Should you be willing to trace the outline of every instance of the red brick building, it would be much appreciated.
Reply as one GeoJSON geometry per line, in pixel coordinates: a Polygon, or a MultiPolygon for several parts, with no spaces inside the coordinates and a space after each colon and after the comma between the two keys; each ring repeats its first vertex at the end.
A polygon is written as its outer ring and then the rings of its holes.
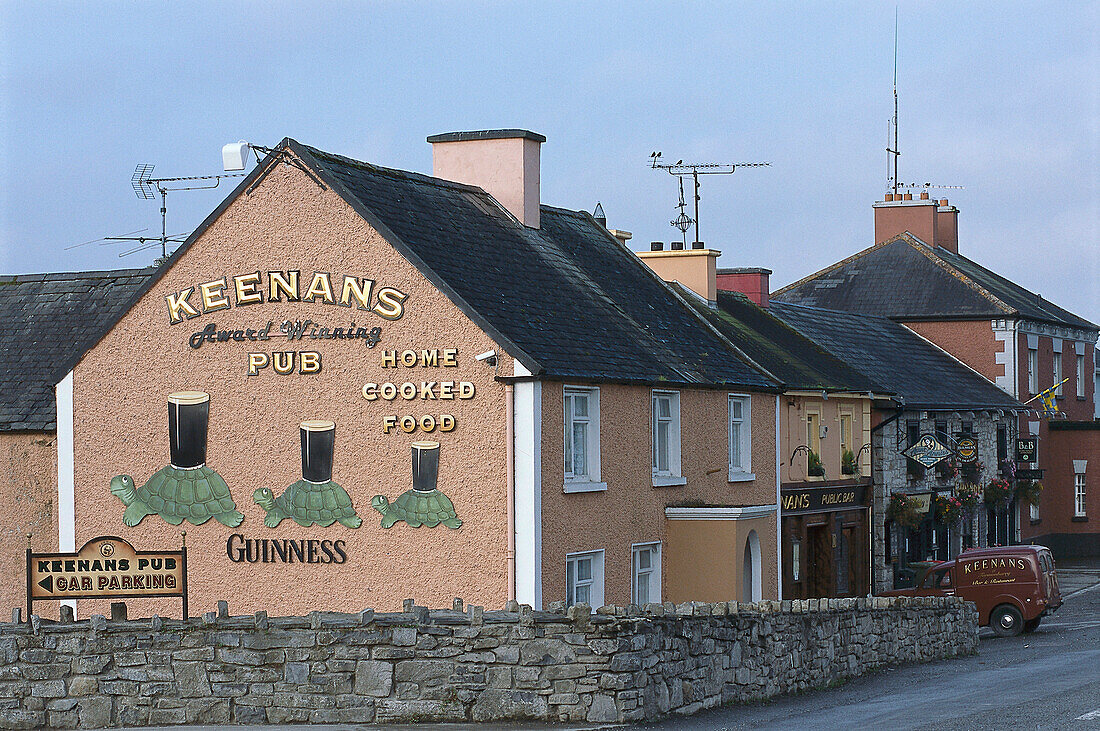
{"type": "Polygon", "coordinates": [[[1094,358],[1099,326],[1050,302],[958,253],[958,209],[923,193],[915,201],[909,193],[875,203],[875,245],[771,294],[778,301],[891,317],[931,341],[1020,400],[1037,407],[998,438],[997,463],[1007,474],[1017,468],[1042,470],[1043,491],[1037,505],[1015,500],[1001,524],[992,529],[1012,540],[1048,544],[1060,558],[1100,554],[1100,442],[1095,405],[1094,358]],[[1058,414],[1048,419],[1034,396],[1067,378],[1057,393],[1058,414]],[[1037,462],[1016,462],[1016,439],[1038,439],[1037,462]]]}

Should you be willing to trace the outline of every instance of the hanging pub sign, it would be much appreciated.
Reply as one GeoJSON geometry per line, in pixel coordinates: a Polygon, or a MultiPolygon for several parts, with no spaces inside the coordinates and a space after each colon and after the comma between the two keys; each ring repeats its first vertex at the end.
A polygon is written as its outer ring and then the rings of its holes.
{"type": "Polygon", "coordinates": [[[1043,479],[1044,469],[1016,469],[1015,476],[1017,480],[1039,480],[1043,479]]]}
{"type": "Polygon", "coordinates": [[[978,458],[978,449],[976,440],[972,437],[968,436],[963,436],[958,439],[956,445],[956,455],[959,461],[966,464],[970,464],[976,462],[978,458]]]}
{"type": "Polygon", "coordinates": [[[138,551],[124,539],[113,536],[101,536],[87,541],[76,553],[34,553],[28,548],[26,552],[27,602],[28,620],[32,613],[32,601],[89,598],[121,598],[178,597],[182,600],[184,620],[188,618],[186,567],[186,546],[177,551],[138,551]]]}
{"type": "Polygon", "coordinates": [[[916,442],[903,451],[903,455],[929,469],[953,454],[952,450],[944,445],[932,434],[922,434],[916,442]]]}
{"type": "Polygon", "coordinates": [[[1016,440],[1016,461],[1023,463],[1033,463],[1037,461],[1036,457],[1037,453],[1037,439],[1034,437],[1020,438],[1016,440]]]}

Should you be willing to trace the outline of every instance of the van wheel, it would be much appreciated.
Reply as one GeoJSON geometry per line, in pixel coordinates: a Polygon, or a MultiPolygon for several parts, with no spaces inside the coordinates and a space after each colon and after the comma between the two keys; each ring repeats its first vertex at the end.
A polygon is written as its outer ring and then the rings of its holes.
{"type": "Polygon", "coordinates": [[[1023,633],[1031,633],[1035,631],[1039,626],[1041,621],[1041,617],[1036,617],[1032,619],[1025,621],[1023,625],[1023,633]]]}
{"type": "Polygon", "coordinates": [[[991,614],[990,621],[990,627],[998,636],[1007,637],[1019,635],[1023,629],[1023,622],[1021,613],[1014,607],[1010,605],[1004,604],[995,608],[991,614]]]}

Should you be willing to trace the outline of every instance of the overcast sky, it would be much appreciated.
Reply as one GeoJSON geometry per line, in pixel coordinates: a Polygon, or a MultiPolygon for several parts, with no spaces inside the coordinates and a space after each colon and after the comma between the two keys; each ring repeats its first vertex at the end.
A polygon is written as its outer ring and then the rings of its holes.
{"type": "MultiPolygon", "coordinates": [[[[771,161],[771,167],[703,179],[700,238],[723,253],[720,266],[767,266],[775,289],[872,244],[872,203],[885,193],[887,124],[892,112],[894,3],[841,3],[303,2],[0,2],[0,273],[145,267],[155,251],[119,258],[120,245],[66,246],[144,228],[159,233],[159,205],[136,198],[129,181],[137,163],[154,164],[158,177],[220,173],[220,146],[240,139],[271,146],[288,136],[321,149],[387,166],[430,173],[430,133],[520,126],[544,134],[541,193],[546,204],[590,211],[601,200],[611,227],[633,231],[635,249],[679,237],[668,223],[676,214],[676,179],[647,167],[650,151],[691,162],[771,161]]],[[[899,5],[900,179],[966,188],[937,192],[960,208],[960,252],[1094,322],[1100,322],[1100,193],[1097,174],[1100,143],[1100,3],[911,2],[899,5]]],[[[232,188],[168,195],[168,233],[189,232],[232,188]]]]}

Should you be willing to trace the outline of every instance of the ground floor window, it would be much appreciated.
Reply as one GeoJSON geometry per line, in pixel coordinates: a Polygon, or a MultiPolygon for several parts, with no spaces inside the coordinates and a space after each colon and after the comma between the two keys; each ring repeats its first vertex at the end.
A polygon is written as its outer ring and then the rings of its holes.
{"type": "Polygon", "coordinates": [[[604,583],[603,579],[604,567],[604,552],[600,550],[589,552],[571,554],[567,556],[567,603],[571,605],[585,603],[593,607],[601,607],[604,602],[604,583]]]}
{"type": "Polygon", "coordinates": [[[660,559],[660,543],[636,544],[632,549],[632,603],[639,606],[649,603],[661,603],[660,582],[661,578],[660,559]]]}

